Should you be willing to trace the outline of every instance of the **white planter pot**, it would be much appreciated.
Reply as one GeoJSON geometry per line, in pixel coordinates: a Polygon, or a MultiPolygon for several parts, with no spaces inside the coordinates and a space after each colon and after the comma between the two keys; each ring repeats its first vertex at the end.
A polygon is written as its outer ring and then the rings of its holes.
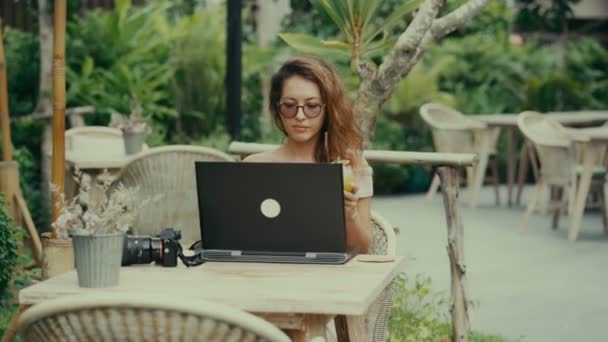
{"type": "Polygon", "coordinates": [[[75,264],[78,276],[79,287],[98,288],[117,286],[119,282],[124,236],[123,232],[114,234],[94,235],[72,235],[72,239],[74,250],[75,264]]]}

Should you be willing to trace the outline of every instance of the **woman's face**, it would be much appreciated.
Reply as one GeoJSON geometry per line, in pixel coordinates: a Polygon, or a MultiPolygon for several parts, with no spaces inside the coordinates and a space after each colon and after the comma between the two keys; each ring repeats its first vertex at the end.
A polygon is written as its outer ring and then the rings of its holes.
{"type": "Polygon", "coordinates": [[[319,87],[313,82],[298,75],[286,79],[283,83],[282,95],[279,101],[278,107],[281,121],[289,139],[299,143],[307,142],[318,138],[325,119],[325,105],[322,100],[319,87]]]}

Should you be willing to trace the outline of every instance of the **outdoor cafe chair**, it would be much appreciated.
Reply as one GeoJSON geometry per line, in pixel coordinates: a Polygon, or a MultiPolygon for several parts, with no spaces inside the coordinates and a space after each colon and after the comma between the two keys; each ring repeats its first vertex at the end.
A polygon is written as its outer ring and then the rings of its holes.
{"type": "MultiPolygon", "coordinates": [[[[442,153],[479,153],[481,149],[482,139],[483,132],[488,129],[486,124],[480,121],[467,117],[460,112],[447,106],[437,103],[426,103],[420,107],[420,114],[423,120],[431,127],[435,150],[442,153]]],[[[499,193],[499,182],[498,159],[494,157],[491,162],[492,179],[495,191],[496,204],[500,204],[499,193]]],[[[436,192],[440,184],[439,175],[435,175],[426,196],[430,196],[436,192]]],[[[488,157],[496,155],[496,144],[498,135],[496,130],[496,134],[486,143],[490,143],[488,157]]],[[[473,186],[474,174],[475,170],[471,167],[467,167],[467,182],[469,187],[473,186]]],[[[486,170],[479,170],[479,172],[486,172],[486,170]]]]}
{"type": "MultiPolygon", "coordinates": [[[[552,187],[558,189],[556,202],[549,204],[549,208],[553,213],[552,229],[557,229],[562,211],[567,204],[568,212],[571,213],[575,202],[575,195],[576,183],[581,171],[575,146],[569,133],[562,125],[536,112],[528,111],[520,114],[518,118],[518,126],[524,135],[533,145],[540,163],[539,177],[536,181],[535,191],[529,200],[527,210],[521,226],[522,230],[526,230],[529,218],[536,206],[543,189],[552,187]]],[[[597,193],[600,199],[604,226],[608,222],[605,209],[605,199],[604,188],[606,172],[604,167],[595,167],[590,190],[597,193]]]]}
{"type": "Polygon", "coordinates": [[[126,294],[93,292],[81,295],[69,295],[43,302],[33,306],[24,312],[19,321],[19,333],[27,342],[86,341],[114,342],[119,341],[207,341],[211,342],[246,341],[290,342],[287,335],[270,323],[249,313],[221,304],[166,295],[153,297],[134,293],[126,294]]]}
{"type": "Polygon", "coordinates": [[[196,186],[195,161],[236,161],[232,157],[225,153],[209,147],[184,145],[168,145],[151,148],[139,154],[128,162],[118,175],[114,182],[115,186],[120,183],[128,187],[139,187],[138,196],[142,199],[152,199],[159,194],[161,197],[148,203],[140,212],[133,225],[133,233],[140,235],[157,235],[162,229],[170,227],[181,231],[184,243],[192,243],[201,239],[200,233],[199,214],[196,186]]]}
{"type": "MultiPolygon", "coordinates": [[[[368,333],[368,340],[375,342],[385,341],[389,316],[393,297],[393,284],[386,287],[369,309],[366,317],[368,333]]],[[[396,255],[396,237],[394,232],[394,228],[387,219],[382,216],[377,212],[372,210],[371,216],[372,224],[372,244],[368,254],[393,256],[396,255]]]]}

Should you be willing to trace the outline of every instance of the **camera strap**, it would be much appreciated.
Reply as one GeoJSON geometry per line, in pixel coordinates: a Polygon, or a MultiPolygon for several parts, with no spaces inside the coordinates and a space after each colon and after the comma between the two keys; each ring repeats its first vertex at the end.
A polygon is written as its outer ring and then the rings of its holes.
{"type": "Polygon", "coordinates": [[[199,248],[193,248],[198,242],[191,247],[190,246],[190,250],[194,250],[194,254],[189,256],[184,255],[183,250],[181,244],[178,244],[178,256],[184,265],[188,267],[201,265],[202,264],[206,262],[206,261],[203,257],[203,250],[199,248]]]}

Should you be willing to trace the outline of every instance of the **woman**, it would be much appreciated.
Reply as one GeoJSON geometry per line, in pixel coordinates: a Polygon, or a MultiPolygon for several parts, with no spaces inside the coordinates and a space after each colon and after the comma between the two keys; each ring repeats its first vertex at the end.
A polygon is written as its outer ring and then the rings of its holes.
{"type": "Polygon", "coordinates": [[[368,253],[371,242],[371,221],[370,216],[371,198],[373,194],[372,177],[372,170],[362,155],[362,138],[355,124],[352,105],[336,71],[328,64],[316,57],[297,57],[286,62],[272,78],[269,100],[270,104],[269,108],[276,125],[286,137],[286,141],[275,150],[248,156],[244,161],[249,162],[302,162],[306,163],[329,162],[339,159],[349,161],[355,175],[356,184],[350,192],[344,191],[344,200],[346,219],[347,247],[360,247],[362,253],[368,253]]]}

